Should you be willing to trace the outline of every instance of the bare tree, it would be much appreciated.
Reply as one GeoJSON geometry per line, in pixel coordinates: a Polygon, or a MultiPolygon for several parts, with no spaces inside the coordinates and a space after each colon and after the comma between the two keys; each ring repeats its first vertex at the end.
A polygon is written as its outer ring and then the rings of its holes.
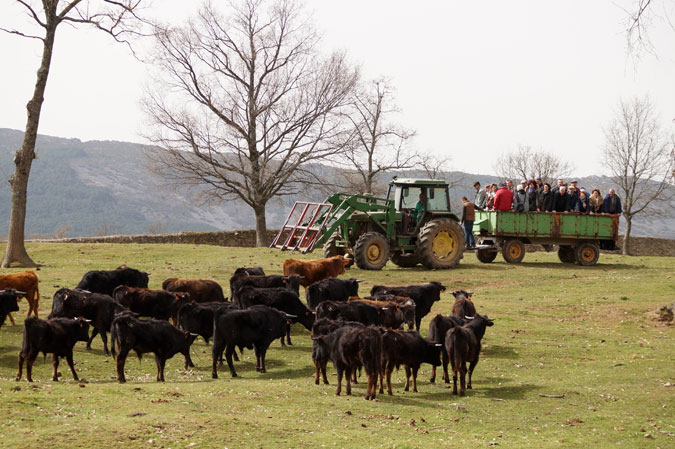
{"type": "Polygon", "coordinates": [[[101,220],[95,232],[94,236],[107,236],[116,235],[121,233],[121,227],[105,220],[101,220]]]}
{"type": "Polygon", "coordinates": [[[63,239],[68,237],[73,230],[73,225],[69,223],[61,226],[55,230],[53,232],[51,236],[52,239],[63,239]]]}
{"type": "Polygon", "coordinates": [[[388,171],[414,168],[417,161],[417,154],[409,148],[408,144],[414,136],[415,132],[393,122],[392,119],[399,111],[395,104],[394,89],[386,79],[378,79],[356,89],[351,99],[350,106],[345,115],[351,123],[351,127],[344,157],[348,171],[344,171],[347,188],[351,191],[358,191],[364,193],[375,193],[377,177],[388,171]]]}
{"type": "Polygon", "coordinates": [[[675,32],[675,26],[673,23],[672,18],[675,11],[675,1],[671,0],[633,0],[630,8],[624,9],[626,16],[625,20],[626,26],[626,32],[627,48],[630,55],[637,59],[645,52],[653,53],[655,49],[650,37],[649,33],[652,28],[660,22],[666,23],[675,32]]]}
{"type": "Polygon", "coordinates": [[[617,184],[620,196],[623,201],[622,213],[626,223],[623,245],[623,254],[629,254],[629,244],[632,222],[636,215],[646,216],[666,212],[664,208],[673,197],[673,189],[669,183],[673,178],[673,153],[674,149],[672,138],[664,135],[648,96],[620,102],[616,117],[610,123],[605,130],[606,140],[604,151],[605,164],[610,169],[613,181],[617,184]]]}
{"type": "Polygon", "coordinates": [[[340,151],[338,135],[343,131],[339,111],[344,105],[358,78],[357,70],[349,66],[344,54],[335,53],[324,59],[318,52],[318,37],[310,23],[303,18],[301,8],[294,1],[243,0],[231,5],[225,18],[209,4],[204,5],[195,20],[182,27],[165,27],[156,29],[157,49],[153,59],[159,70],[153,91],[149,89],[144,106],[154,130],[148,136],[160,149],[148,155],[157,170],[180,185],[194,187],[202,197],[211,200],[239,199],[253,209],[256,222],[256,242],[259,247],[267,244],[265,206],[275,196],[296,192],[303,181],[311,181],[311,172],[303,168],[310,162],[324,159],[340,151]]]}
{"type": "Polygon", "coordinates": [[[554,154],[541,151],[534,150],[529,146],[519,145],[518,149],[514,152],[502,154],[497,160],[494,167],[499,177],[516,179],[518,178],[527,180],[532,179],[541,178],[543,182],[551,182],[557,178],[563,178],[570,175],[573,169],[573,165],[562,160],[554,154]]]}
{"type": "Polygon", "coordinates": [[[73,26],[88,25],[105,32],[118,41],[127,42],[127,37],[138,32],[135,28],[139,18],[137,14],[142,0],[72,0],[68,1],[50,0],[35,1],[29,0],[14,0],[25,11],[35,30],[23,30],[0,27],[0,30],[20,37],[38,40],[42,42],[42,55],[33,94],[27,105],[27,121],[22,146],[14,155],[15,171],[9,180],[12,192],[11,201],[10,224],[8,234],[8,240],[1,266],[8,267],[15,262],[27,267],[37,266],[26,252],[24,243],[28,180],[32,163],[36,156],[35,149],[41,110],[50,69],[56,34],[58,27],[65,23],[73,26]]]}

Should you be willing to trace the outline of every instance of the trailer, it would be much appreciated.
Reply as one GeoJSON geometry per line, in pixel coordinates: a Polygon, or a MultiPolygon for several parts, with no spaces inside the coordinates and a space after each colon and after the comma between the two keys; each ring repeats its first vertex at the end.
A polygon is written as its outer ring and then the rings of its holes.
{"type": "Polygon", "coordinates": [[[575,263],[585,266],[594,265],[598,261],[600,249],[615,249],[618,236],[619,214],[605,214],[589,215],[573,213],[496,211],[476,211],[473,232],[476,242],[476,256],[482,263],[491,263],[500,251],[507,263],[520,263],[525,255],[525,244],[542,244],[548,249],[556,245],[559,258],[563,263],[575,263]]]}

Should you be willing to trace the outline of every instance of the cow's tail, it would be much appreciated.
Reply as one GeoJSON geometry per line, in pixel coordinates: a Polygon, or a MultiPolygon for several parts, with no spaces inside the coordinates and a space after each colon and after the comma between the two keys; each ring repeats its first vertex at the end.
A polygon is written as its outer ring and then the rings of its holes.
{"type": "Polygon", "coordinates": [[[460,329],[457,327],[455,327],[450,330],[450,336],[453,352],[453,353],[448,355],[452,358],[451,362],[453,369],[458,370],[461,364],[464,360],[464,352],[463,350],[466,343],[465,339],[464,339],[460,329]]]}
{"type": "Polygon", "coordinates": [[[25,356],[30,352],[30,341],[28,337],[29,333],[29,328],[31,328],[35,322],[35,318],[29,317],[24,321],[23,336],[21,350],[21,354],[25,356]]]}

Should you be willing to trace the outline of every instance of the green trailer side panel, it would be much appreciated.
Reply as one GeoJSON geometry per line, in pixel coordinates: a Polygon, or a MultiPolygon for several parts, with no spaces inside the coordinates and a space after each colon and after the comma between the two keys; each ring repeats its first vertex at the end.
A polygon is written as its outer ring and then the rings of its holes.
{"type": "Polygon", "coordinates": [[[591,215],[546,213],[540,212],[522,213],[507,211],[477,211],[473,231],[476,234],[492,236],[526,238],[532,239],[541,238],[561,238],[599,240],[612,240],[616,238],[617,217],[607,215],[591,215]]]}

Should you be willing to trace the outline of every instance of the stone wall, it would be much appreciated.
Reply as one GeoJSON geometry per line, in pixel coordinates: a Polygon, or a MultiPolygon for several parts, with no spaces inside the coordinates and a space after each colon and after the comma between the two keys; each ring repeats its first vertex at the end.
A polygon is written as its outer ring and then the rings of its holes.
{"type": "MultiPolygon", "coordinates": [[[[184,244],[202,244],[235,247],[255,247],[255,230],[239,230],[237,231],[195,232],[183,232],[175,234],[140,235],[124,235],[59,239],[55,240],[38,240],[48,242],[73,243],[161,243],[184,244]]],[[[675,239],[662,239],[646,237],[631,237],[631,255],[640,256],[675,256],[675,239]]],[[[267,236],[271,242],[277,231],[270,230],[267,236]]],[[[531,245],[529,250],[542,250],[539,245],[531,245]]],[[[618,243],[622,242],[621,236],[618,243]]]]}

